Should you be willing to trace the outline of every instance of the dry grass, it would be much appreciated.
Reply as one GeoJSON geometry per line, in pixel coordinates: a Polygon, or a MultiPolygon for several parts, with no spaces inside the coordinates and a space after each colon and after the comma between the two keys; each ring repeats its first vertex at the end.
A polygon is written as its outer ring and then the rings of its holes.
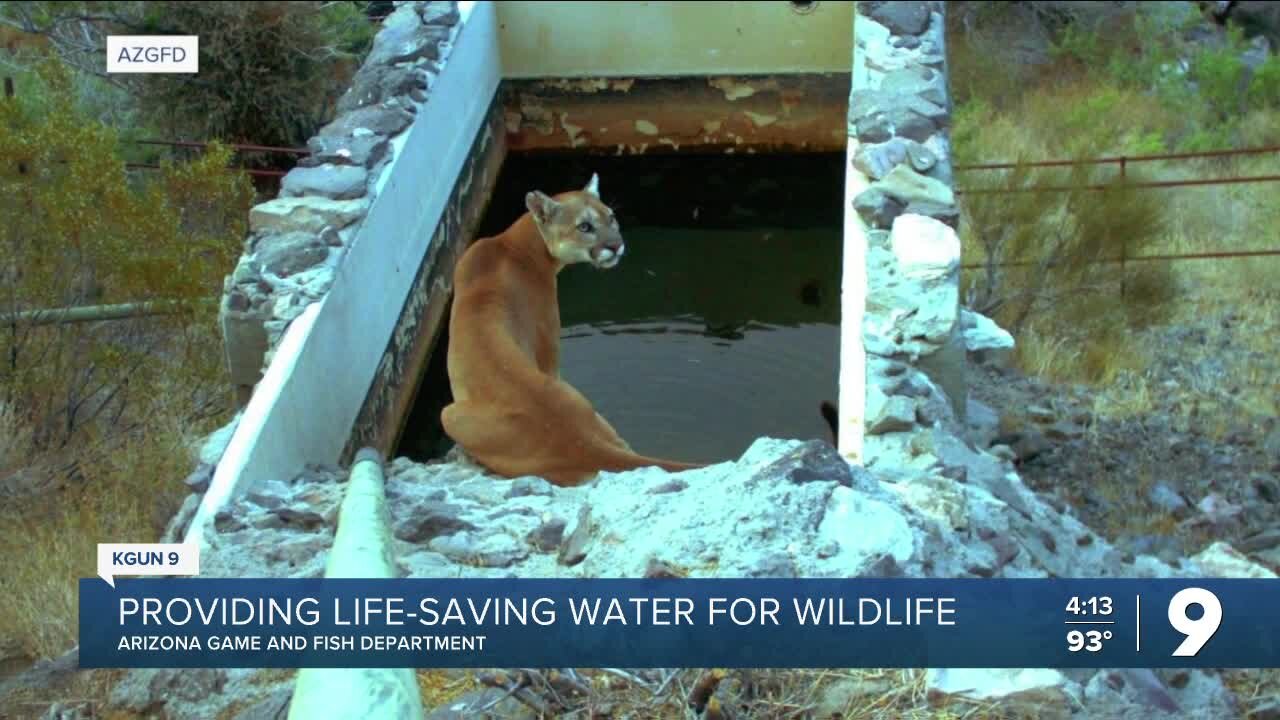
{"type": "MultiPolygon", "coordinates": [[[[929,692],[923,669],[857,669],[629,670],[579,669],[575,671],[530,669],[475,673],[478,684],[499,688],[521,687],[498,708],[505,716],[513,704],[523,703],[529,711],[567,717],[624,717],[642,720],[683,717],[818,718],[838,717],[844,720],[911,718],[994,720],[1069,717],[1069,700],[1057,691],[1023,693],[995,702],[929,692]],[[699,688],[710,692],[722,714],[693,707],[699,688]]],[[[465,691],[454,679],[454,690],[445,703],[465,691]]],[[[433,688],[448,674],[431,674],[433,688]]],[[[428,709],[438,706],[426,701],[428,709]]]]}
{"type": "MultiPolygon", "coordinates": [[[[101,542],[155,542],[186,493],[180,481],[194,466],[194,439],[214,428],[222,415],[194,423],[188,370],[179,357],[155,357],[152,361],[163,367],[146,399],[118,423],[130,431],[115,432],[111,427],[88,427],[66,446],[32,454],[28,443],[12,443],[19,450],[0,455],[0,481],[9,476],[4,468],[21,469],[24,480],[4,483],[9,495],[0,506],[0,551],[7,559],[0,572],[0,637],[8,637],[31,659],[54,658],[76,644],[78,629],[78,579],[96,576],[96,545],[101,542]],[[75,463],[75,476],[67,478],[63,469],[75,463]],[[162,371],[165,364],[172,364],[172,372],[162,371]]],[[[0,418],[0,438],[20,438],[27,424],[12,413],[0,418]]]]}
{"type": "MultiPolygon", "coordinates": [[[[1280,256],[1240,258],[1132,261],[1126,267],[1166,269],[1167,287],[1151,288],[1130,284],[1130,297],[1156,293],[1156,322],[1176,325],[1229,316],[1235,319],[1201,347],[1155,348],[1141,342],[1143,321],[1120,296],[1117,274],[1108,290],[1058,302],[1035,316],[1018,338],[1017,359],[1023,371],[1055,382],[1091,384],[1099,389],[1096,410],[1104,416],[1127,417],[1150,411],[1152,394],[1170,392],[1170,388],[1156,387],[1146,372],[1162,353],[1178,352],[1193,361],[1196,353],[1218,356],[1249,411],[1261,416],[1277,414],[1277,366],[1273,358],[1280,307],[1280,256]],[[1221,353],[1227,332],[1233,348],[1244,348],[1246,352],[1221,353]]],[[[1046,85],[1029,93],[1012,108],[1001,112],[977,104],[962,113],[957,134],[957,154],[965,162],[1061,158],[1091,147],[1090,155],[1150,153],[1141,146],[1172,121],[1154,99],[1077,79],[1070,82],[1046,85]],[[1123,132],[1103,133],[1100,123],[1123,132]],[[1091,119],[1091,108],[1105,113],[1091,119]],[[1086,139],[1106,138],[1089,146],[1086,139]]],[[[1273,201],[1280,183],[1257,183],[1149,189],[1161,201],[1166,229],[1136,255],[1166,255],[1280,249],[1280,205],[1273,201]]],[[[1280,175],[1280,153],[1234,158],[1129,164],[1153,180],[1280,175]]],[[[1258,110],[1241,119],[1241,136],[1253,146],[1280,142],[1280,111],[1258,110]]],[[[1198,397],[1202,423],[1229,425],[1202,415],[1216,387],[1182,388],[1198,397]]],[[[986,171],[959,174],[961,186],[982,187],[999,180],[986,171]]],[[[965,263],[982,261],[978,243],[967,237],[965,263]]],[[[1009,282],[1029,281],[1009,274],[1009,282]]]]}

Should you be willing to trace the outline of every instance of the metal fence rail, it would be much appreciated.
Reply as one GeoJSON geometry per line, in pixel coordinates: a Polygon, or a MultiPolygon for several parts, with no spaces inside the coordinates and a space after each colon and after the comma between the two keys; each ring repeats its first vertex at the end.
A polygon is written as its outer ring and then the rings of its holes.
{"type": "MultiPolygon", "coordinates": [[[[1095,183],[1084,185],[1036,185],[1024,187],[988,187],[957,189],[955,195],[981,195],[1041,192],[1105,191],[1118,188],[1151,189],[1180,187],[1222,185],[1280,181],[1280,174],[1157,181],[1127,182],[1127,168],[1132,163],[1248,156],[1280,153],[1280,144],[1260,147],[1129,156],[1110,156],[1094,158],[1042,160],[955,165],[953,171],[987,171],[1026,168],[1071,167],[1112,164],[1118,166],[1122,184],[1095,183]]],[[[1170,261],[1280,256],[1280,248],[1255,250],[1230,250],[1210,252],[1129,256],[1123,243],[1118,257],[1093,260],[1086,264],[1119,263],[1122,269],[1129,261],[1170,261]]],[[[1023,267],[1038,264],[1034,261],[1007,261],[996,263],[996,267],[1023,267]]],[[[970,263],[960,266],[965,269],[979,269],[988,266],[984,263],[970,263]]],[[[1125,280],[1121,278],[1121,296],[1125,294],[1125,280]]]]}

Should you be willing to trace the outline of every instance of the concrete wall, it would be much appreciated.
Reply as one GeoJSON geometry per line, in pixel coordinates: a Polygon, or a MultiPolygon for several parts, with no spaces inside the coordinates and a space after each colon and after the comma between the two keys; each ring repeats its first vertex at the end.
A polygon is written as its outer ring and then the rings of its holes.
{"type": "Polygon", "coordinates": [[[858,2],[854,25],[855,48],[851,78],[846,201],[846,254],[841,383],[841,452],[866,464],[911,462],[927,450],[915,437],[933,426],[963,421],[967,391],[964,374],[966,357],[960,322],[958,213],[952,185],[950,138],[951,107],[945,50],[944,2],[858,2]]]}
{"type": "MultiPolygon", "coordinates": [[[[366,216],[347,230],[351,235],[323,298],[300,305],[300,313],[286,321],[278,343],[268,349],[265,372],[255,388],[186,533],[187,540],[203,538],[203,530],[230,497],[264,480],[291,478],[308,464],[336,463],[346,445],[413,284],[475,140],[487,118],[499,81],[495,12],[491,3],[461,4],[462,13],[443,42],[431,25],[408,17],[388,20],[378,39],[394,53],[418,40],[445,43],[429,97],[413,103],[414,121],[390,139],[379,175],[369,179],[364,194],[370,201],[366,216]]],[[[396,11],[401,15],[457,11],[453,3],[406,3],[396,11]]],[[[376,135],[376,129],[341,127],[346,150],[359,150],[358,139],[376,135]]],[[[319,238],[325,233],[323,225],[310,232],[319,238]]],[[[350,114],[334,122],[350,124],[350,114]]],[[[294,236],[307,231],[289,230],[294,236]]]]}
{"type": "Polygon", "coordinates": [[[716,1],[646,2],[611,0],[607,2],[554,2],[538,0],[498,0],[499,36],[505,77],[636,77],[674,75],[770,74],[848,71],[851,48],[850,32],[853,1],[812,3],[808,12],[799,12],[786,0],[720,2],[716,1]]]}
{"type": "MultiPolygon", "coordinates": [[[[534,101],[522,100],[514,124],[510,107],[495,101],[500,79],[558,75],[581,80],[535,81],[542,101],[569,86],[574,95],[589,95],[602,89],[642,97],[609,75],[709,75],[699,81],[731,106],[760,94],[783,115],[830,92],[830,86],[794,87],[752,73],[790,78],[845,77],[851,86],[846,127],[827,128],[821,112],[806,121],[812,146],[847,144],[848,158],[841,386],[841,451],[855,459],[871,459],[889,445],[906,447],[915,431],[963,413],[963,352],[958,325],[958,246],[949,159],[950,100],[947,96],[941,2],[859,3],[855,25],[852,3],[821,2],[800,14],[788,2],[678,3],[411,2],[402,4],[386,22],[333,123],[313,139],[313,156],[286,179],[281,198],[254,209],[246,252],[228,282],[222,309],[229,363],[241,388],[255,387],[186,534],[197,537],[228,498],[264,480],[289,478],[309,464],[344,462],[355,447],[368,444],[389,453],[444,314],[453,263],[480,212],[508,140],[540,132],[534,101]]],[[[687,134],[709,146],[724,140],[695,128],[687,134]]],[[[558,118],[570,148],[586,136],[568,132],[563,111],[558,118]]],[[[742,106],[734,109],[760,128],[766,124],[742,106]]]]}

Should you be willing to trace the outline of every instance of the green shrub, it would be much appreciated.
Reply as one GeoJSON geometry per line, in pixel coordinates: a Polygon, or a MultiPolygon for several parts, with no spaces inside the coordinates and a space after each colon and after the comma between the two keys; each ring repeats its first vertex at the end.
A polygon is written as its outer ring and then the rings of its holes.
{"type": "Polygon", "coordinates": [[[156,352],[170,359],[188,351],[192,356],[175,367],[205,378],[220,371],[216,356],[185,343],[188,328],[212,326],[222,280],[240,249],[254,192],[245,175],[227,172],[231,153],[219,145],[191,163],[166,165],[152,175],[128,178],[116,131],[77,112],[71,74],[51,61],[37,68],[42,93],[0,104],[0,215],[7,219],[0,228],[0,316],[6,317],[0,337],[0,401],[25,411],[32,422],[34,451],[74,442],[80,432],[96,432],[92,421],[120,413],[129,402],[146,402],[146,392],[110,391],[116,381],[133,382],[134,389],[147,386],[168,365],[156,361],[156,352]],[[44,325],[13,317],[20,311],[102,303],[150,302],[169,303],[171,314],[145,322],[44,325]]]}
{"type": "MultiPolygon", "coordinates": [[[[1097,316],[1089,303],[1099,299],[1114,304],[1119,298],[1122,273],[1116,260],[1141,253],[1159,241],[1166,232],[1164,204],[1152,191],[1127,186],[1111,169],[1080,164],[1067,170],[1020,168],[1008,174],[1004,182],[986,185],[1007,191],[963,195],[965,243],[975,249],[982,268],[965,276],[966,303],[975,310],[993,315],[1017,335],[1033,317],[1049,311],[1063,321],[1071,319],[1070,307],[1080,309],[1079,322],[1088,322],[1097,316]],[[1039,187],[1067,188],[1048,192],[1028,190],[1039,187]]],[[[1138,267],[1125,265],[1125,284],[1143,288],[1140,293],[1126,295],[1125,302],[1133,307],[1133,317],[1150,320],[1174,288],[1162,265],[1138,267]]],[[[1130,170],[1127,181],[1140,181],[1143,177],[1130,170]]]]}
{"type": "Polygon", "coordinates": [[[1253,73],[1250,79],[1247,91],[1247,103],[1250,109],[1264,108],[1268,109],[1280,108],[1280,56],[1271,55],[1253,73]]]}

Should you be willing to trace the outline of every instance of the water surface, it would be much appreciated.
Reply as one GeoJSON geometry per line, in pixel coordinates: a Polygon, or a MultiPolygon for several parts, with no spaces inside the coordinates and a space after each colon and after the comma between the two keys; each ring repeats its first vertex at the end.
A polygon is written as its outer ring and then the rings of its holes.
{"type": "MultiPolygon", "coordinates": [[[[507,157],[478,236],[500,233],[524,211],[524,195],[535,188],[551,194],[584,186],[593,172],[599,173],[603,200],[616,209],[627,245],[621,264],[609,271],[573,265],[559,275],[562,326],[562,376],[580,390],[638,452],[683,460],[712,462],[738,458],[756,437],[831,439],[818,408],[823,400],[836,400],[844,154],[622,156],[549,153],[507,157]]],[[[443,366],[447,331],[433,356],[397,452],[419,459],[438,457],[450,447],[439,427],[438,412],[450,399],[443,366]]]]}

